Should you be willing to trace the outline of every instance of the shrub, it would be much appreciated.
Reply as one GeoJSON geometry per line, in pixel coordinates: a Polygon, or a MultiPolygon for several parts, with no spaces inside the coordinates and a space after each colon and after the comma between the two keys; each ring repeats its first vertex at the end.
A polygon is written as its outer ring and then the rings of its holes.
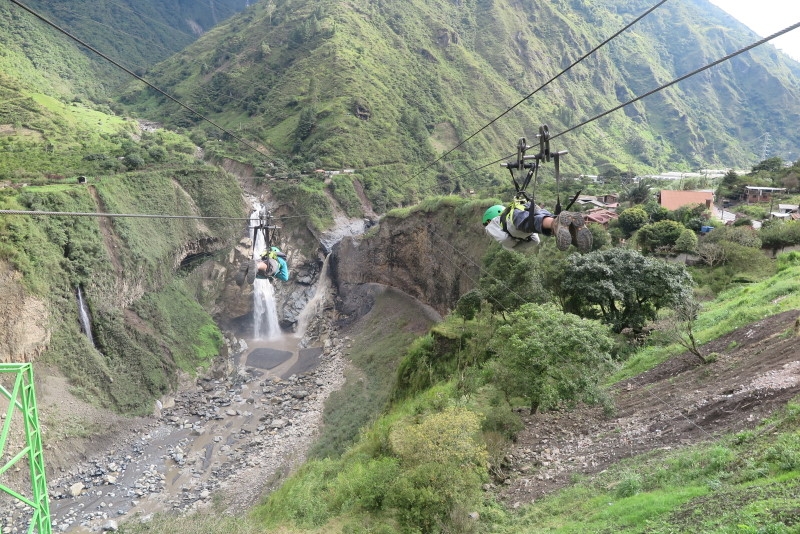
{"type": "Polygon", "coordinates": [[[486,414],[482,426],[483,432],[496,432],[502,435],[509,440],[510,440],[525,427],[518,415],[510,409],[508,405],[493,406],[486,414]]]}
{"type": "Polygon", "coordinates": [[[675,243],[675,251],[682,252],[691,253],[696,251],[698,244],[698,239],[696,234],[691,230],[685,229],[678,238],[675,243]]]}
{"type": "Polygon", "coordinates": [[[145,164],[144,158],[138,154],[134,153],[125,156],[123,162],[128,169],[135,169],[143,167],[145,164]]]}
{"type": "Polygon", "coordinates": [[[670,220],[665,220],[655,223],[646,225],[639,229],[637,236],[637,240],[640,246],[645,250],[653,250],[661,248],[668,248],[673,247],[686,228],[681,223],[670,220]]]}
{"type": "Polygon", "coordinates": [[[397,511],[398,516],[403,523],[426,532],[434,532],[449,521],[451,513],[464,505],[476,505],[481,498],[480,483],[486,472],[487,451],[480,438],[480,423],[477,414],[463,408],[451,407],[441,412],[428,415],[420,421],[408,420],[397,425],[391,432],[389,437],[392,448],[404,469],[392,485],[386,497],[386,504],[397,511]]]}
{"type": "Polygon", "coordinates": [[[796,251],[791,252],[779,254],[776,259],[777,270],[782,271],[793,266],[800,265],[800,252],[796,251]]]}

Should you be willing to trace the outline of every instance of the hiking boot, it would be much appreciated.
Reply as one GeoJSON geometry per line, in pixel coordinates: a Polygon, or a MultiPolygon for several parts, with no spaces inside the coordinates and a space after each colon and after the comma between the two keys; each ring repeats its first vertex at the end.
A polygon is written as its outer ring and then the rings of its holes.
{"type": "Polygon", "coordinates": [[[252,261],[247,262],[249,267],[246,274],[246,279],[247,283],[251,285],[254,283],[256,276],[258,272],[258,268],[255,260],[250,260],[252,261]]]}
{"type": "Polygon", "coordinates": [[[241,262],[235,276],[235,281],[237,285],[241,287],[245,280],[246,275],[249,269],[249,262],[241,262]]]}
{"type": "Polygon", "coordinates": [[[566,251],[572,243],[573,239],[570,229],[572,224],[572,214],[569,212],[562,212],[553,219],[551,230],[552,235],[555,237],[557,247],[559,250],[566,251]]]}
{"type": "Polygon", "coordinates": [[[569,229],[571,236],[571,242],[579,251],[583,253],[591,251],[593,239],[592,233],[586,225],[582,214],[574,212],[565,212],[570,213],[572,220],[569,229]]]}
{"type": "Polygon", "coordinates": [[[235,281],[237,285],[241,287],[245,281],[249,284],[253,284],[257,270],[257,268],[254,260],[242,261],[235,276],[235,281]]]}

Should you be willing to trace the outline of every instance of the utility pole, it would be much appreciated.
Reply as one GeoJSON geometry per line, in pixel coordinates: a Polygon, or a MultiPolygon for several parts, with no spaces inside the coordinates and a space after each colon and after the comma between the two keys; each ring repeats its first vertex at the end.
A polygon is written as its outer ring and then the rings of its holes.
{"type": "Polygon", "coordinates": [[[769,149],[770,135],[767,131],[764,135],[764,142],[762,148],[762,154],[761,161],[764,161],[768,158],[769,154],[769,149]]]}

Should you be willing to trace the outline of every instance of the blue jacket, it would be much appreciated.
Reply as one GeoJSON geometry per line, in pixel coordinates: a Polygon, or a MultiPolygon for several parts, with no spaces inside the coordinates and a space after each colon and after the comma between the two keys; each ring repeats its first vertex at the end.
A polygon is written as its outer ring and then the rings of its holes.
{"type": "Polygon", "coordinates": [[[288,265],[284,258],[280,256],[273,258],[266,258],[261,260],[268,263],[271,259],[277,262],[278,266],[277,272],[273,274],[268,276],[265,272],[261,270],[257,271],[256,278],[263,279],[273,278],[273,277],[283,281],[288,281],[289,275],[288,265]]]}
{"type": "Polygon", "coordinates": [[[288,281],[289,277],[288,263],[281,257],[279,255],[276,259],[280,267],[278,272],[273,276],[283,281],[288,281]]]}

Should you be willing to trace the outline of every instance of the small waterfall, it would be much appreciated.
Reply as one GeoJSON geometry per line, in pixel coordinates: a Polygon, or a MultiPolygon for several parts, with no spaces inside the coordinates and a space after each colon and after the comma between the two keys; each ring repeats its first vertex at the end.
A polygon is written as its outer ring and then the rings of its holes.
{"type": "MultiPolygon", "coordinates": [[[[254,338],[259,340],[280,338],[281,332],[279,325],[273,287],[269,280],[257,278],[254,283],[253,294],[253,318],[254,338]]],[[[259,233],[256,237],[253,258],[256,262],[260,260],[260,254],[266,247],[263,234],[259,233]]],[[[250,219],[250,225],[251,229],[259,224],[259,214],[262,208],[261,204],[255,204],[250,219]]]]}
{"type": "Polygon", "coordinates": [[[79,319],[82,331],[84,332],[92,346],[95,347],[91,327],[91,320],[88,308],[84,300],[81,288],[78,285],[76,290],[79,310],[79,319]]]}
{"type": "Polygon", "coordinates": [[[311,319],[316,316],[321,312],[320,307],[324,302],[324,298],[330,285],[330,281],[328,275],[328,260],[330,253],[325,258],[315,290],[315,293],[305,306],[297,318],[296,337],[302,340],[311,319]]]}

